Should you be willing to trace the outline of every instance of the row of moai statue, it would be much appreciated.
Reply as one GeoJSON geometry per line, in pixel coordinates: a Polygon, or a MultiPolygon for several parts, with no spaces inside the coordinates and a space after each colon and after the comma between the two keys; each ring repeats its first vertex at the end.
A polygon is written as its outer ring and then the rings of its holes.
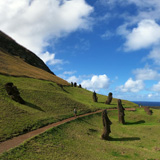
{"type": "MultiPolygon", "coordinates": [[[[71,82],[71,87],[77,87],[77,83],[76,82],[72,83],[74,82],[71,82]]],[[[82,85],[80,84],[79,83],[78,88],[82,88],[82,85]]]]}
{"type": "MultiPolygon", "coordinates": [[[[110,139],[109,135],[111,132],[110,126],[112,123],[108,117],[106,108],[104,111],[103,109],[102,116],[103,130],[103,135],[102,133],[101,138],[105,140],[109,140],[110,139]]],[[[117,104],[118,112],[118,117],[119,123],[125,124],[125,121],[124,116],[125,116],[124,112],[125,108],[124,108],[120,99],[118,99],[118,106],[117,104]]]]}
{"type": "MultiPolygon", "coordinates": [[[[112,100],[112,94],[111,91],[108,95],[108,98],[106,102],[104,103],[106,104],[110,104],[112,100]]],[[[96,92],[94,90],[93,95],[93,100],[94,102],[98,102],[98,98],[96,92]]]]}

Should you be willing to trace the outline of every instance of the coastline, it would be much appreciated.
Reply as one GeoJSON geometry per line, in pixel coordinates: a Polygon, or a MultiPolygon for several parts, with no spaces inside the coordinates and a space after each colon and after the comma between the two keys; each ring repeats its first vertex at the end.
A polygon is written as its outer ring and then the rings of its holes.
{"type": "Polygon", "coordinates": [[[145,106],[143,107],[148,107],[156,109],[160,109],[160,102],[156,102],[146,101],[132,101],[132,102],[142,106],[142,107],[145,106]]]}

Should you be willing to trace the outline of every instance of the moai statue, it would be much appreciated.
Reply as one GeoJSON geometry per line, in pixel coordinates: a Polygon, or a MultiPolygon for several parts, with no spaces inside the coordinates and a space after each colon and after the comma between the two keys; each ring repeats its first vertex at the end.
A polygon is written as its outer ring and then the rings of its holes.
{"type": "Polygon", "coordinates": [[[108,100],[104,103],[109,104],[110,104],[112,100],[112,95],[111,91],[108,95],[108,100]]]}
{"type": "Polygon", "coordinates": [[[74,87],[77,87],[77,83],[75,81],[74,83],[74,87]]]}
{"type": "Polygon", "coordinates": [[[101,138],[105,140],[109,140],[109,135],[111,132],[110,126],[112,123],[108,117],[107,112],[107,110],[105,110],[102,112],[102,116],[103,128],[104,126],[103,131],[103,135],[102,133],[101,138]]]}
{"type": "Polygon", "coordinates": [[[73,87],[73,82],[71,82],[71,87],[73,87]]]}
{"type": "Polygon", "coordinates": [[[78,88],[82,88],[81,84],[79,84],[78,88]]]}
{"type": "Polygon", "coordinates": [[[93,100],[94,102],[98,102],[98,98],[95,91],[93,93],[93,100]]]}
{"type": "Polygon", "coordinates": [[[22,104],[25,104],[25,101],[20,97],[20,93],[17,88],[18,87],[14,86],[12,82],[8,83],[6,83],[5,86],[6,92],[7,90],[8,95],[10,95],[10,96],[13,100],[22,104]]]}
{"type": "Polygon", "coordinates": [[[144,107],[144,111],[149,115],[152,115],[153,111],[152,113],[152,109],[151,111],[149,107],[144,107]]]}
{"type": "Polygon", "coordinates": [[[125,117],[124,111],[125,109],[122,104],[121,99],[118,99],[118,104],[117,109],[118,107],[118,112],[119,122],[123,124],[125,124],[124,115],[125,117]]]}

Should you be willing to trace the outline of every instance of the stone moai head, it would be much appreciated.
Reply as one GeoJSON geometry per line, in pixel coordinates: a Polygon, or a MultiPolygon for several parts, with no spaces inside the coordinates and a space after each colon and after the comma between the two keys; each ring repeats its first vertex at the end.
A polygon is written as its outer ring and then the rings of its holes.
{"type": "Polygon", "coordinates": [[[112,100],[112,95],[111,91],[108,95],[108,101],[107,99],[106,104],[110,104],[112,100]]]}
{"type": "Polygon", "coordinates": [[[96,102],[98,101],[98,98],[95,91],[93,93],[93,101],[96,102]]]}

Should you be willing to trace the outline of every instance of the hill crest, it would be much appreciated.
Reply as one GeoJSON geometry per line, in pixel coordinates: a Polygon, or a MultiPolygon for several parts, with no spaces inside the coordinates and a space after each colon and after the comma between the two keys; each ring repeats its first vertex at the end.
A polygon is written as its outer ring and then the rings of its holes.
{"type": "Polygon", "coordinates": [[[5,53],[10,55],[17,56],[24,60],[24,62],[25,62],[36,67],[44,70],[52,74],[54,74],[46,65],[41,59],[32,52],[27,49],[26,48],[19,44],[13,39],[4,33],[5,32],[0,31],[0,51],[1,51],[5,53]]]}
{"type": "Polygon", "coordinates": [[[20,45],[14,40],[10,37],[1,31],[0,32],[0,73],[6,75],[21,77],[26,77],[38,79],[46,80],[54,82],[58,84],[65,85],[69,85],[69,83],[55,75],[46,65],[41,59],[32,52],[20,45]]]}

